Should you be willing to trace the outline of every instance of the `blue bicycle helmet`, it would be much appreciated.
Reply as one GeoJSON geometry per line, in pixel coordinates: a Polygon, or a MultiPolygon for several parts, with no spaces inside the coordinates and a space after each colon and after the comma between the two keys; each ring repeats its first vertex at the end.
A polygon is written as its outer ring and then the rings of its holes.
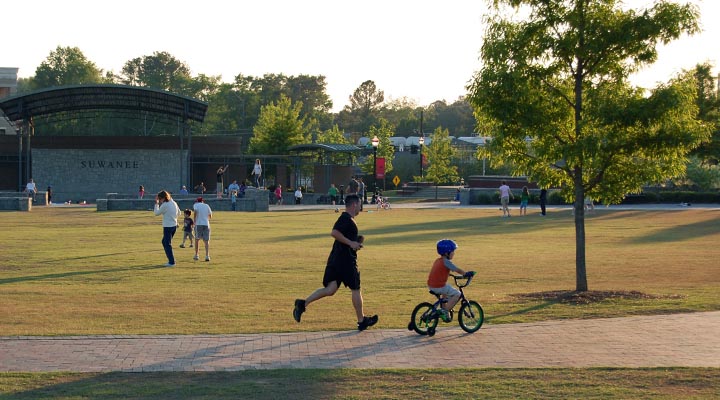
{"type": "Polygon", "coordinates": [[[437,250],[438,254],[442,256],[456,250],[458,247],[456,243],[452,240],[448,239],[443,239],[437,242],[437,250]]]}

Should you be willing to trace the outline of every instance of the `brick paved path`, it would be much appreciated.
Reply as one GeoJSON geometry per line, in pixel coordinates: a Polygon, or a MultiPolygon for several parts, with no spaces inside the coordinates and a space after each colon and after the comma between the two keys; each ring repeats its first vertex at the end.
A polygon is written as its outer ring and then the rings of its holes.
{"type": "Polygon", "coordinates": [[[521,324],[487,325],[474,334],[464,334],[455,322],[439,329],[433,338],[422,336],[406,330],[383,330],[263,334],[164,336],[84,336],[51,338],[43,337],[0,337],[0,371],[208,371],[287,368],[413,368],[436,367],[654,367],[675,366],[700,367],[720,367],[720,312],[699,313],[584,320],[553,321],[521,324]]]}

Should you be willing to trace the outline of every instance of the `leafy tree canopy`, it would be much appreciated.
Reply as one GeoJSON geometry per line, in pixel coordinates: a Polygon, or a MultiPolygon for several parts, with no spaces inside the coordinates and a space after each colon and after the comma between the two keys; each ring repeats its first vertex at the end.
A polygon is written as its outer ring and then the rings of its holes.
{"type": "Polygon", "coordinates": [[[434,131],[431,142],[424,152],[426,156],[429,164],[424,179],[435,184],[452,183],[459,181],[457,166],[452,165],[452,160],[455,154],[455,151],[452,146],[452,140],[447,129],[441,127],[437,127],[434,131]]]}
{"type": "Polygon", "coordinates": [[[491,131],[492,141],[487,150],[512,164],[514,174],[526,174],[542,186],[562,187],[566,198],[574,200],[575,217],[577,290],[587,290],[585,271],[585,244],[583,198],[586,194],[609,203],[619,202],[627,192],[638,192],[643,184],[682,174],[688,152],[708,138],[708,129],[697,119],[696,84],[691,74],[684,74],[654,89],[649,96],[626,83],[628,75],[657,58],[656,46],[698,31],[698,13],[695,7],[660,0],[644,11],[622,10],[616,0],[493,0],[494,13],[487,18],[487,28],[481,54],[482,66],[470,87],[470,100],[489,127],[479,129],[491,131]],[[521,7],[527,18],[512,14],[510,7],[521,7]]]}
{"type": "Polygon", "coordinates": [[[102,70],[96,67],[94,63],[88,60],[79,48],[75,47],[63,47],[59,46],[37,67],[32,83],[35,89],[47,88],[56,86],[73,85],[92,84],[103,83],[102,70]]]}
{"type": "Polygon", "coordinates": [[[254,135],[250,142],[250,152],[254,154],[287,154],[288,148],[295,145],[309,142],[309,137],[303,127],[304,119],[300,117],[300,112],[302,108],[302,102],[293,103],[287,96],[281,96],[279,101],[262,107],[258,121],[253,130],[254,135]]]}

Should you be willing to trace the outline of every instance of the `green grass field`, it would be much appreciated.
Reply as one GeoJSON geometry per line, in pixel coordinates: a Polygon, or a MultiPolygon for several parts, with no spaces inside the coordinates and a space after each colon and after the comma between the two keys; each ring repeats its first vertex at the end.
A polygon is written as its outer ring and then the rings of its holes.
{"type": "MultiPolygon", "coordinates": [[[[240,333],[354,329],[355,323],[348,289],[343,288],[333,297],[311,305],[300,324],[293,322],[291,312],[294,297],[304,297],[321,285],[323,270],[333,240],[329,234],[338,215],[330,210],[259,213],[217,212],[212,223],[211,262],[192,262],[192,248],[179,249],[179,234],[174,242],[178,266],[164,269],[160,219],[149,212],[99,212],[86,208],[37,208],[29,213],[4,212],[7,233],[0,252],[0,330],[5,335],[142,334],[240,333]]],[[[504,219],[494,209],[399,209],[386,212],[365,212],[356,218],[366,242],[359,255],[366,312],[380,314],[379,328],[404,328],[415,303],[429,299],[424,282],[435,255],[435,241],[450,237],[460,244],[454,261],[463,268],[479,271],[478,277],[467,290],[468,296],[484,305],[488,323],[511,323],[563,318],[582,318],[711,310],[720,310],[720,274],[716,266],[720,255],[720,212],[707,210],[657,211],[597,211],[586,220],[588,285],[592,291],[619,291],[621,295],[580,304],[540,295],[545,292],[575,289],[574,226],[568,211],[504,219]]]]}
{"type": "MultiPolygon", "coordinates": [[[[0,244],[0,335],[174,334],[278,332],[355,329],[354,315],[348,289],[312,305],[299,325],[292,320],[292,302],[319,287],[332,240],[329,232],[338,215],[331,210],[259,213],[214,213],[210,263],[192,261],[192,249],[178,249],[180,234],[173,240],[178,266],[164,269],[160,219],[149,212],[99,212],[87,208],[35,207],[31,213],[2,212],[7,235],[0,244]]],[[[430,299],[425,287],[427,273],[435,256],[434,244],[439,238],[453,238],[460,246],[454,262],[479,273],[466,295],[484,305],[488,323],[494,324],[559,319],[720,310],[720,245],[720,212],[712,210],[642,211],[596,210],[587,217],[587,274],[591,295],[578,298],[558,296],[575,288],[575,229],[569,210],[503,220],[496,209],[396,209],[385,212],[366,212],[356,218],[362,234],[366,236],[365,248],[359,253],[366,312],[380,314],[379,328],[405,328],[414,304],[430,299]]],[[[449,398],[551,398],[717,398],[720,374],[718,369],[518,370],[387,371],[303,370],[200,374],[0,374],[0,398],[240,398],[250,393],[260,398],[340,398],[418,398],[448,393],[449,398]],[[371,392],[364,392],[367,382],[373,382],[371,392]]]]}
{"type": "Polygon", "coordinates": [[[298,399],[486,399],[546,399],[551,398],[574,399],[717,399],[720,395],[720,369],[676,368],[650,369],[596,369],[463,369],[445,370],[276,370],[206,373],[141,373],[77,374],[57,373],[35,374],[0,374],[0,400],[10,399],[55,400],[108,399],[253,399],[257,400],[298,399]]]}

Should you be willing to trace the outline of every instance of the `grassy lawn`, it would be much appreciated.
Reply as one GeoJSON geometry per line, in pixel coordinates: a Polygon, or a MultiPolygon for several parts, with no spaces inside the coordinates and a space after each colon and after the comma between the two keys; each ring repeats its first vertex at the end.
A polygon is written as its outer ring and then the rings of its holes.
{"type": "Polygon", "coordinates": [[[446,370],[277,370],[212,373],[186,373],[34,374],[0,374],[0,399],[251,399],[402,399],[476,399],[563,398],[586,399],[717,399],[720,395],[720,370],[716,369],[456,369],[446,370]]]}
{"type": "MultiPolygon", "coordinates": [[[[329,232],[338,215],[331,210],[259,213],[216,212],[212,223],[211,262],[192,262],[192,249],[178,249],[180,234],[174,240],[177,267],[161,268],[166,261],[161,245],[161,220],[150,212],[99,212],[87,208],[35,207],[31,213],[2,212],[7,233],[0,246],[0,331],[2,335],[150,334],[247,333],[354,329],[355,323],[348,289],[312,305],[299,325],[291,317],[293,298],[304,297],[321,285],[323,270],[332,242],[329,232]]],[[[496,209],[399,209],[361,214],[357,219],[361,233],[366,236],[365,248],[359,253],[366,312],[380,314],[379,328],[404,328],[414,305],[429,298],[424,283],[435,254],[435,241],[448,237],[459,242],[455,263],[480,273],[466,293],[485,307],[487,322],[495,324],[566,318],[585,318],[714,310],[720,310],[720,273],[716,267],[720,254],[720,212],[709,210],[641,211],[595,210],[587,219],[587,270],[590,289],[601,296],[573,299],[562,295],[575,288],[574,227],[569,211],[552,212],[546,217],[532,215],[502,219],[496,209]]]]}
{"type": "MultiPolygon", "coordinates": [[[[149,334],[248,333],[355,329],[349,292],[343,288],[335,297],[313,304],[298,325],[291,318],[292,299],[305,296],[321,284],[323,269],[332,241],[329,234],[337,215],[332,210],[259,213],[216,213],[213,222],[211,263],[192,261],[192,249],[180,249],[175,239],[176,268],[160,267],[166,262],[160,243],[160,219],[147,212],[99,212],[85,208],[36,208],[30,213],[4,212],[7,235],[0,244],[0,335],[149,334]]],[[[495,209],[395,209],[387,212],[365,212],[356,219],[367,241],[359,256],[367,312],[381,314],[379,328],[405,328],[413,305],[428,298],[424,282],[435,254],[434,243],[441,238],[454,238],[460,245],[455,261],[462,267],[480,272],[467,294],[484,305],[488,323],[496,324],[566,318],[584,318],[720,310],[720,273],[716,265],[720,255],[720,212],[704,210],[653,211],[596,211],[587,218],[587,271],[591,293],[574,297],[574,226],[569,211],[554,211],[544,218],[535,214],[503,220],[495,209]]],[[[268,370],[209,373],[80,374],[76,373],[0,373],[0,399],[252,399],[541,398],[597,398],[708,399],[720,397],[720,369],[665,368],[639,369],[268,370]]]]}

